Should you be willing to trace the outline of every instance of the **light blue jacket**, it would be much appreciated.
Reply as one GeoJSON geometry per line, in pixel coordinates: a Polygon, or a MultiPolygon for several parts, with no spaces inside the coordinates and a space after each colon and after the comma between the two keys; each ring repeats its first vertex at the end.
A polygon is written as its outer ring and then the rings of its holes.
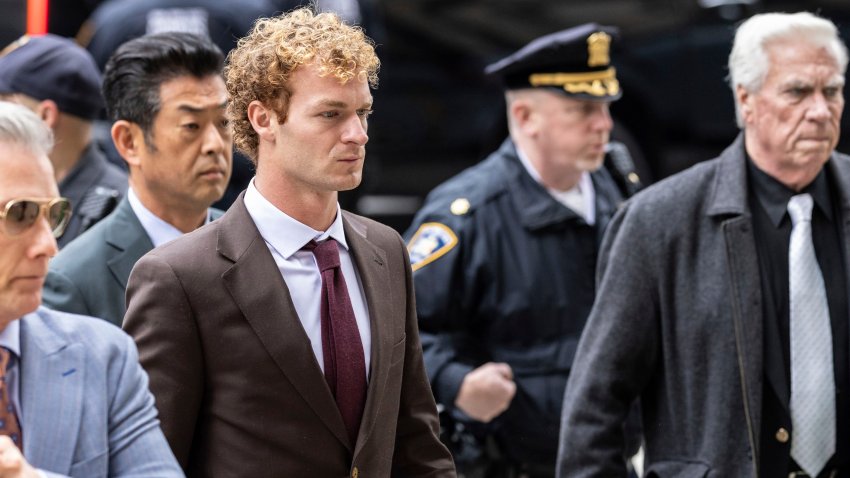
{"type": "Polygon", "coordinates": [[[42,307],[20,319],[21,371],[19,386],[23,419],[22,429],[24,454],[28,462],[50,477],[67,476],[91,478],[105,477],[184,477],[160,429],[153,397],[148,388],[148,378],[138,361],[137,351],[132,339],[115,326],[94,318],[63,313],[42,307]]]}

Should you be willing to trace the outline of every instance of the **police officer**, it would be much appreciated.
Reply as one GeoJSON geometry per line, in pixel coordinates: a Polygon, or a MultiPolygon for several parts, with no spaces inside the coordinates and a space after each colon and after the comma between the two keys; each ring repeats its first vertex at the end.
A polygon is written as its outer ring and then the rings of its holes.
{"type": "Polygon", "coordinates": [[[100,90],[101,75],[90,54],[71,40],[50,34],[42,36],[23,37],[8,47],[0,58],[0,99],[20,103],[38,114],[54,133],[56,145],[50,157],[60,194],[70,200],[74,213],[58,245],[62,247],[111,212],[125,195],[128,187],[127,173],[107,160],[93,138],[93,122],[99,115],[104,106],[100,90]]]}
{"type": "MultiPolygon", "coordinates": [[[[592,23],[540,37],[515,53],[487,67],[486,72],[504,80],[510,137],[484,161],[433,189],[405,235],[413,265],[418,313],[427,370],[437,400],[481,440],[480,446],[498,450],[499,461],[490,458],[488,476],[554,476],[562,400],[576,345],[595,296],[594,277],[599,239],[623,196],[609,172],[602,168],[613,124],[608,105],[622,95],[608,52],[615,30],[592,23]]],[[[468,456],[455,455],[461,471],[468,456]]]]}

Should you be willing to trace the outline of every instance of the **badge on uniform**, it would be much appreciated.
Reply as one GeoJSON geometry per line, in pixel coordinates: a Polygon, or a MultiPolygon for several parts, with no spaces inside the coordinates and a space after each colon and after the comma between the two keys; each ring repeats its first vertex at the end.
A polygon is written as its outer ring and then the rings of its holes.
{"type": "Polygon", "coordinates": [[[457,237],[450,228],[440,223],[430,222],[421,225],[411,239],[407,247],[410,257],[412,269],[415,271],[439,258],[451,250],[458,242],[457,237]]]}

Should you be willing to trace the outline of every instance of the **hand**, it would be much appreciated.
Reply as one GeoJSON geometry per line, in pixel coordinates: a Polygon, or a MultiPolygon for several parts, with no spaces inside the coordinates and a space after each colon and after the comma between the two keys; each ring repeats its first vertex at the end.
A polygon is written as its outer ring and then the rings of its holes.
{"type": "Polygon", "coordinates": [[[513,380],[513,374],[509,365],[505,363],[499,363],[489,362],[473,370],[464,377],[455,404],[461,410],[471,418],[486,423],[497,417],[507,409],[516,392],[516,386],[513,380]]]}
{"type": "Polygon", "coordinates": [[[12,440],[8,436],[2,435],[0,438],[0,478],[38,478],[39,476],[36,471],[26,460],[12,440]]]}

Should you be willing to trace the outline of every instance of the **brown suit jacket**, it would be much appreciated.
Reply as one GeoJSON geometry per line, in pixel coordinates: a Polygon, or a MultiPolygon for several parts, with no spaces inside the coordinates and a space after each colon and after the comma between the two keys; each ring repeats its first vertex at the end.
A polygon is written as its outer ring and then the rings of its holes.
{"type": "Polygon", "coordinates": [[[408,255],[400,237],[389,227],[343,211],[344,231],[366,296],[371,323],[372,358],[366,405],[356,445],[349,442],[343,422],[292,303],[284,280],[240,197],[222,218],[147,254],[135,265],[127,289],[128,308],[123,327],[136,339],[142,364],[147,371],[166,437],[187,475],[203,477],[322,477],[455,476],[451,456],[439,440],[436,409],[423,366],[408,255]]]}

